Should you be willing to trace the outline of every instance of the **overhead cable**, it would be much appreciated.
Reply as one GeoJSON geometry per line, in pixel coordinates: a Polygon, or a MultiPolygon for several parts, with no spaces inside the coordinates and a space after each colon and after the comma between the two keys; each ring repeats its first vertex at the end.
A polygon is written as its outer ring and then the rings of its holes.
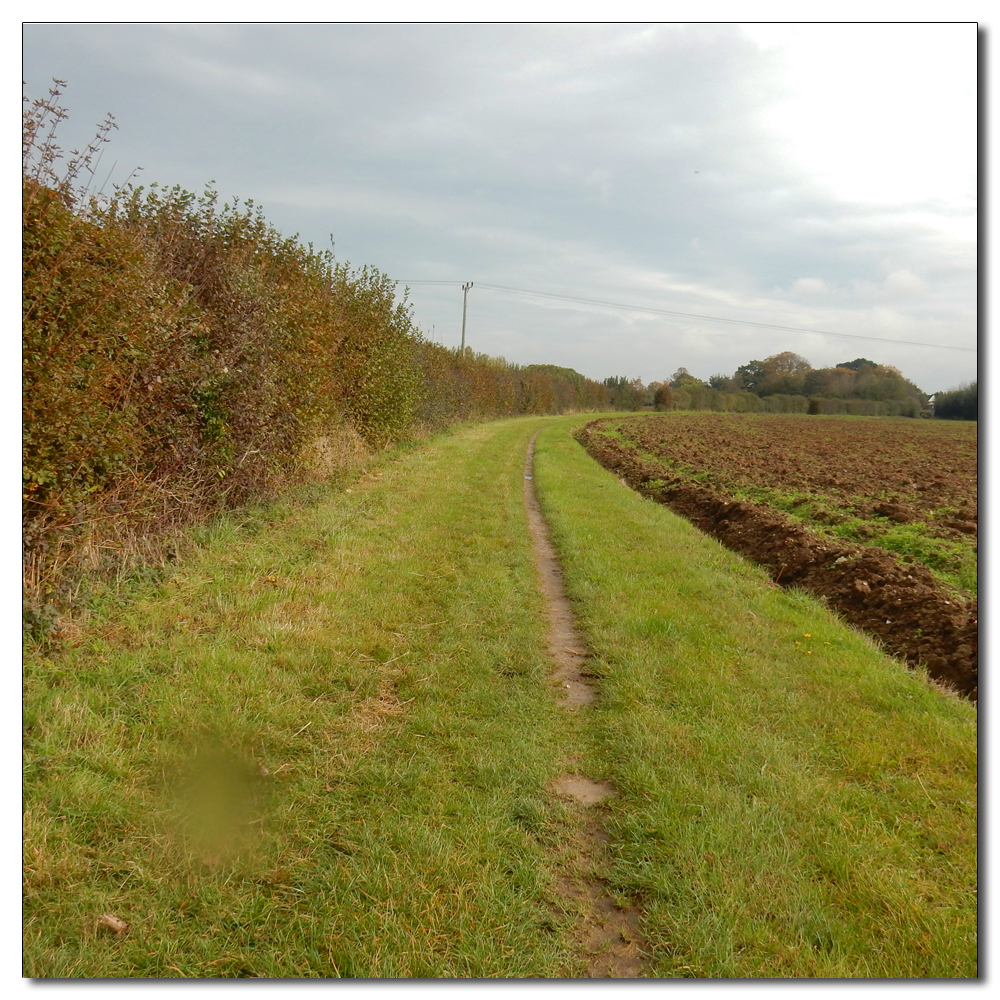
{"type": "MultiPolygon", "coordinates": [[[[915,346],[969,352],[974,352],[975,348],[899,340],[895,339],[794,327],[743,319],[736,319],[635,305],[511,287],[477,281],[477,287],[496,291],[533,296],[557,300],[690,319],[696,319],[782,331],[886,343],[904,346],[915,346]]],[[[396,282],[408,285],[419,284],[462,285],[461,281],[425,280],[404,281],[400,279],[396,282]]]]}

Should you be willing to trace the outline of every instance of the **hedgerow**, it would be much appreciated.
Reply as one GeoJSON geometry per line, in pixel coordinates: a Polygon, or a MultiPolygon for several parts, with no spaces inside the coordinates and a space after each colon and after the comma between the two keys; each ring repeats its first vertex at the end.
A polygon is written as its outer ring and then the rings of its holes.
{"type": "Polygon", "coordinates": [[[58,80],[48,97],[26,103],[23,119],[23,407],[25,594],[26,622],[45,632],[92,582],[111,579],[170,558],[180,530],[219,511],[266,498],[314,473],[309,466],[321,452],[327,476],[367,451],[460,421],[607,407],[606,391],[576,373],[544,366],[521,367],[483,355],[456,352],[424,340],[394,282],[372,266],[356,269],[277,231],[253,202],[222,204],[212,186],[199,195],[178,188],[124,186],[109,197],[90,195],[85,184],[96,151],[115,125],[109,117],[90,147],[66,160],[56,142],[57,125],[66,117],[58,80]]]}

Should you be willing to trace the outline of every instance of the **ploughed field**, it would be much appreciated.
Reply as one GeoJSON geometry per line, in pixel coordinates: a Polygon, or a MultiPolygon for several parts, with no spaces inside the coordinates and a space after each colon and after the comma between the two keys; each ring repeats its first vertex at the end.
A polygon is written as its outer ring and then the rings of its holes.
{"type": "Polygon", "coordinates": [[[593,457],[644,495],[666,504],[727,546],[769,568],[776,583],[801,587],[818,595],[853,624],[878,637],[888,652],[927,669],[929,674],[975,700],[977,696],[977,425],[973,423],[796,415],[679,413],[592,421],[578,437],[593,457]]]}

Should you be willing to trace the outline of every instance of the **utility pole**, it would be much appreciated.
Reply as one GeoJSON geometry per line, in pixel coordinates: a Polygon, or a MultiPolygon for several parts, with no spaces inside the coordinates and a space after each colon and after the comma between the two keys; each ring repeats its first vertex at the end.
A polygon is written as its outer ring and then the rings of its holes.
{"type": "Polygon", "coordinates": [[[461,345],[461,353],[464,357],[465,345],[466,321],[467,313],[467,298],[468,292],[473,286],[473,282],[470,281],[462,285],[463,291],[463,311],[462,322],[461,345]]]}

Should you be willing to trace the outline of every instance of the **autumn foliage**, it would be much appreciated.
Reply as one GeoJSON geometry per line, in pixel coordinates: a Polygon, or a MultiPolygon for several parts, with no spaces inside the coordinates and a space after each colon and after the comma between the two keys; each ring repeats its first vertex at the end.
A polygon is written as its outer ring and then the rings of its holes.
{"type": "Polygon", "coordinates": [[[65,118],[58,81],[47,98],[25,103],[23,122],[23,411],[26,602],[30,623],[44,630],[87,580],[161,559],[171,532],[217,511],[266,497],[317,472],[336,475],[362,452],[459,421],[607,406],[604,388],[566,370],[515,366],[498,359],[458,352],[424,341],[393,281],[372,267],[354,268],[276,231],[252,202],[221,205],[212,188],[199,195],[175,188],[125,186],[109,197],[93,197],[85,184],[97,151],[115,125],[109,118],[90,147],[66,159],[56,142],[57,125],[65,118]]]}

